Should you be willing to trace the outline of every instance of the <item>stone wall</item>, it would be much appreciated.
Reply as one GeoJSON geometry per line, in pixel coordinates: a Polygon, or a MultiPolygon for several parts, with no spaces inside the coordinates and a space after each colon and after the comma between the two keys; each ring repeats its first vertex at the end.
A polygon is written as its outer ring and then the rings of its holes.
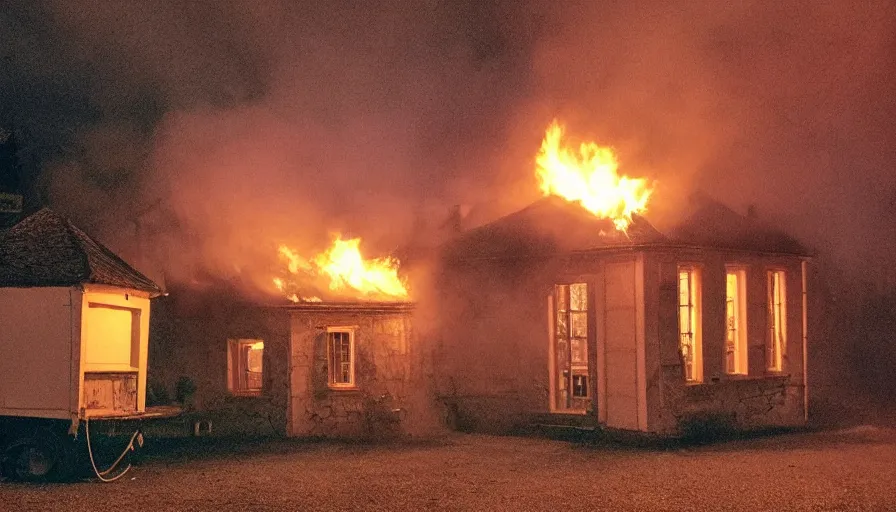
{"type": "MultiPolygon", "coordinates": [[[[424,353],[415,346],[409,307],[384,313],[381,308],[353,311],[302,311],[288,307],[265,307],[216,296],[182,295],[176,301],[163,299],[154,306],[149,379],[156,404],[181,401],[186,412],[171,425],[189,434],[195,421],[211,422],[211,435],[276,435],[385,438],[408,435],[429,435],[440,431],[441,417],[437,415],[424,353]],[[264,340],[262,391],[257,396],[236,396],[227,389],[227,340],[239,338],[264,340]],[[356,328],[356,388],[349,390],[330,389],[327,383],[326,326],[352,326],[356,328]]],[[[206,422],[202,434],[208,435],[206,422]]]]}
{"type": "Polygon", "coordinates": [[[286,311],[264,308],[218,296],[187,295],[182,293],[177,297],[158,299],[153,303],[148,379],[152,399],[158,403],[179,402],[184,408],[184,414],[170,423],[171,434],[180,433],[175,426],[189,435],[195,421],[212,422],[211,435],[286,435],[287,417],[289,333],[289,317],[286,311]],[[264,340],[262,392],[257,396],[234,396],[227,388],[227,341],[240,338],[264,340]]]}
{"type": "Polygon", "coordinates": [[[736,379],[685,386],[680,385],[681,376],[676,372],[668,372],[664,375],[665,383],[664,403],[672,421],[667,426],[667,433],[689,435],[711,434],[716,431],[737,431],[799,426],[803,424],[801,387],[792,385],[790,376],[782,376],[736,379]]]}
{"type": "Polygon", "coordinates": [[[422,352],[416,347],[409,312],[360,311],[351,312],[339,311],[291,311],[291,355],[290,436],[308,436],[382,438],[429,435],[439,430],[440,425],[422,352]],[[355,359],[355,386],[350,389],[331,388],[328,383],[327,354],[327,327],[354,327],[355,359]]]}
{"type": "Polygon", "coordinates": [[[703,429],[746,430],[805,425],[803,394],[802,293],[800,282],[800,261],[799,257],[758,255],[694,249],[649,254],[645,269],[648,286],[647,349],[658,351],[659,357],[648,370],[648,400],[657,406],[650,410],[650,431],[675,435],[703,429]],[[685,384],[679,349],[677,307],[677,266],[684,262],[697,265],[701,271],[703,383],[685,384]],[[727,375],[724,368],[725,310],[725,265],[734,265],[746,271],[747,329],[748,375],[727,375]],[[768,371],[765,367],[767,320],[766,272],[770,267],[787,271],[787,342],[781,372],[768,371]]]}

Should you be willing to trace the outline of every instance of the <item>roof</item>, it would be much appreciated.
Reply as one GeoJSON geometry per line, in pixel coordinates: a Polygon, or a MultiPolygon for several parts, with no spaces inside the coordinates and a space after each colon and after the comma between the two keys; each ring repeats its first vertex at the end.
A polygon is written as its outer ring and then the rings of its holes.
{"type": "Polygon", "coordinates": [[[397,313],[411,311],[415,308],[415,304],[411,302],[401,302],[397,301],[389,302],[365,301],[355,301],[351,302],[339,301],[323,301],[319,302],[302,302],[269,306],[273,308],[284,309],[291,311],[308,312],[336,313],[340,312],[349,313],[397,313]]]}
{"type": "Polygon", "coordinates": [[[670,238],[677,243],[725,249],[799,255],[808,256],[809,252],[799,241],[782,231],[763,222],[756,218],[741,215],[722,204],[707,197],[698,197],[693,200],[693,213],[670,231],[670,238]]]}
{"type": "Polygon", "coordinates": [[[163,293],[158,285],[132,267],[107,248],[94,240],[67,220],[49,209],[44,208],[29,216],[4,231],[0,231],[0,287],[31,287],[72,286],[82,284],[101,284],[149,292],[152,296],[163,293]]]}
{"type": "Polygon", "coordinates": [[[453,259],[505,258],[509,257],[524,258],[567,252],[585,251],[659,244],[664,244],[668,240],[642,217],[634,216],[626,232],[618,231],[611,220],[598,218],[579,205],[550,195],[521,210],[484,225],[461,234],[443,247],[446,256],[453,259]]]}

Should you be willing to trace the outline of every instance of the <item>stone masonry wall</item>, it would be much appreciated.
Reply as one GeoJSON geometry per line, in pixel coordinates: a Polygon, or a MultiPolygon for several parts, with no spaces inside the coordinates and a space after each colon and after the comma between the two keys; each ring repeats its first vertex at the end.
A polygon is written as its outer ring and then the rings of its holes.
{"type": "Polygon", "coordinates": [[[698,430],[749,430],[780,427],[798,426],[802,424],[802,402],[801,387],[791,385],[791,376],[781,376],[728,380],[688,386],[679,385],[682,377],[676,371],[665,375],[664,402],[672,421],[666,426],[673,433],[680,434],[699,433],[698,430]]]}
{"type": "Polygon", "coordinates": [[[291,318],[291,381],[289,434],[295,436],[313,436],[365,438],[389,438],[408,435],[425,435],[439,429],[427,383],[419,355],[414,349],[409,312],[359,312],[293,311],[291,318]],[[327,355],[327,327],[351,327],[355,329],[355,387],[350,389],[330,388],[328,384],[327,355]]]}

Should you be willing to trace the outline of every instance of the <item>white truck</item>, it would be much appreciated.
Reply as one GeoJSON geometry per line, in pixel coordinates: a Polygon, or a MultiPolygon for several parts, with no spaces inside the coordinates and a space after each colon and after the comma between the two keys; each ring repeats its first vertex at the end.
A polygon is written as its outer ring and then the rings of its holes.
{"type": "MultiPolygon", "coordinates": [[[[98,478],[111,481],[114,467],[101,472],[95,463],[89,437],[90,421],[137,419],[148,416],[145,403],[150,299],[163,293],[158,286],[63,218],[44,208],[0,233],[0,472],[6,478],[41,480],[66,478],[78,465],[85,451],[98,478]]],[[[124,453],[143,438],[136,431],[124,453]]]]}

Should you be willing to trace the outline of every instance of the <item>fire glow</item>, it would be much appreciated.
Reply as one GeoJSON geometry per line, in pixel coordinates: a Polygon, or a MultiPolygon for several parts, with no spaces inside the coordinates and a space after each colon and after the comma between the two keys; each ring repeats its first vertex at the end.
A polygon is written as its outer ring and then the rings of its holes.
{"type": "Polygon", "coordinates": [[[611,148],[600,146],[593,142],[582,142],[577,149],[563,145],[564,128],[555,119],[548,128],[536,159],[536,173],[540,188],[545,196],[555,195],[572,202],[577,202],[597,217],[611,219],[618,230],[625,232],[632,220],[632,214],[645,212],[652,190],[645,179],[618,175],[618,159],[611,148]]]}
{"type": "MultiPolygon", "coordinates": [[[[362,298],[385,298],[402,299],[407,298],[408,292],[405,284],[398,274],[399,260],[389,257],[370,259],[364,259],[360,251],[360,238],[344,240],[338,235],[330,248],[320,253],[310,260],[302,257],[295,251],[284,245],[279,246],[278,253],[286,262],[289,273],[293,275],[320,276],[326,277],[329,282],[329,290],[340,295],[349,295],[362,298]]],[[[320,297],[300,297],[293,292],[286,296],[293,302],[321,302],[320,297]]],[[[274,278],[273,282],[279,291],[286,292],[288,283],[281,278],[274,278]]]]}

